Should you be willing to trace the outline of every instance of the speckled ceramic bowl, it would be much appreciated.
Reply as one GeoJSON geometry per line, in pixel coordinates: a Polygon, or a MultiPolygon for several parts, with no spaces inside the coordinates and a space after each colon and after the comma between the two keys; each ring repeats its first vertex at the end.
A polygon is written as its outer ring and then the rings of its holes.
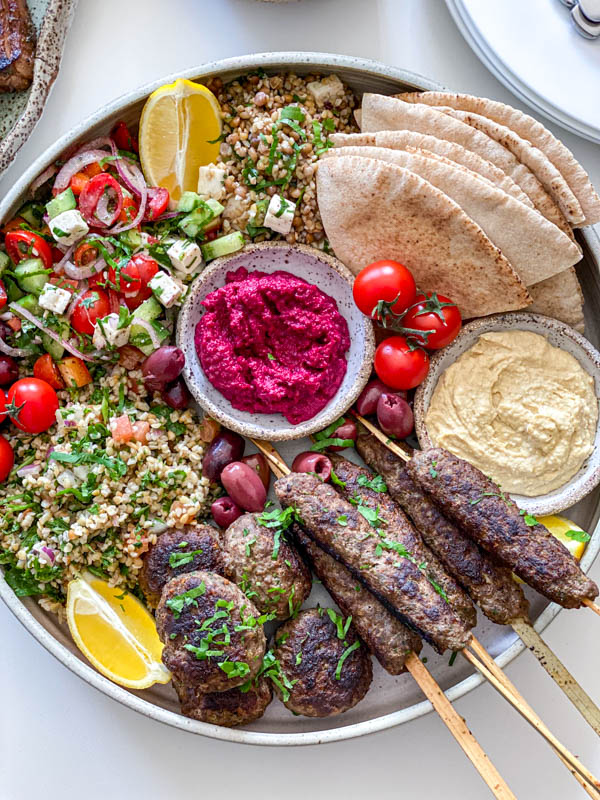
{"type": "MultiPolygon", "coordinates": [[[[596,397],[600,399],[600,354],[587,339],[564,323],[541,315],[522,312],[518,313],[500,314],[478,319],[464,326],[460,333],[453,343],[436,354],[432,359],[429,373],[425,381],[416,392],[414,406],[416,434],[423,449],[432,445],[425,422],[425,418],[435,388],[443,372],[461,355],[473,346],[481,334],[496,331],[523,330],[534,332],[547,338],[550,344],[570,353],[594,379],[596,397]]],[[[532,514],[541,516],[557,513],[572,506],[591,492],[600,482],[600,425],[597,425],[593,452],[574,476],[562,486],[546,494],[534,497],[516,494],[511,495],[521,508],[532,514]]]]}
{"type": "Polygon", "coordinates": [[[262,243],[246,246],[242,251],[215,260],[196,278],[179,315],[177,327],[177,344],[185,352],[186,364],[183,374],[191,393],[202,408],[225,426],[245,436],[275,441],[299,439],[324,428],[343,414],[354,402],[370,376],[375,345],[372,324],[355,306],[352,295],[353,275],[339,260],[305,245],[291,245],[284,243],[262,243]],[[311,283],[336,300],[340,314],[344,317],[350,330],[351,346],[347,354],[347,371],[337,392],[323,410],[307,421],[293,426],[282,414],[256,414],[236,409],[209,381],[202,368],[194,344],[194,332],[203,312],[202,302],[209,293],[225,284],[225,274],[243,266],[250,271],[257,270],[269,273],[282,269],[311,283]]]}

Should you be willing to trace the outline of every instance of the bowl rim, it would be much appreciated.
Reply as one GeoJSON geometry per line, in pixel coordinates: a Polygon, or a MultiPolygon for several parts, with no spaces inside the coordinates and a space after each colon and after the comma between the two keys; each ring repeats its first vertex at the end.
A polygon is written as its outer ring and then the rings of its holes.
{"type": "MultiPolygon", "coordinates": [[[[426,426],[425,419],[432,395],[443,374],[462,355],[475,344],[480,335],[495,330],[530,330],[533,322],[537,334],[545,337],[544,331],[553,331],[568,338],[580,352],[584,353],[595,366],[597,373],[594,382],[600,381],[600,352],[580,333],[562,321],[543,315],[524,311],[518,312],[505,312],[475,319],[463,326],[455,340],[446,348],[438,352],[431,358],[429,372],[425,380],[416,390],[414,401],[415,430],[419,443],[424,450],[433,446],[426,426]],[[442,363],[449,355],[452,361],[442,368],[442,363]]],[[[521,508],[534,515],[545,516],[559,513],[574,505],[590,493],[600,482],[600,463],[593,466],[588,457],[575,475],[560,487],[542,495],[528,496],[510,493],[521,508]]],[[[596,425],[595,440],[600,430],[600,415],[596,425]]]]}
{"type": "MultiPolygon", "coordinates": [[[[353,404],[368,381],[371,373],[375,344],[373,326],[367,317],[362,316],[360,323],[365,339],[365,347],[352,385],[343,397],[336,399],[340,388],[326,406],[315,416],[297,425],[290,423],[278,430],[261,426],[259,422],[241,422],[236,416],[236,409],[223,396],[223,404],[215,403],[204,394],[196,384],[191,366],[186,362],[182,373],[189,389],[197,403],[212,417],[230,429],[247,437],[272,441],[289,441],[305,437],[326,427],[344,414],[353,404]]],[[[348,268],[335,257],[304,244],[292,244],[282,241],[247,244],[243,249],[213,260],[192,282],[178,316],[176,330],[176,345],[182,349],[183,331],[191,326],[190,317],[193,312],[192,305],[197,294],[214,275],[225,269],[230,262],[242,255],[264,251],[277,250],[301,253],[332,268],[351,288],[354,277],[348,268]]],[[[193,346],[193,342],[185,346],[193,346]]]]}
{"type": "MultiPolygon", "coordinates": [[[[86,662],[72,653],[37,620],[22,601],[7,584],[0,569],[0,597],[13,614],[44,648],[75,674],[102,693],[145,716],[178,729],[220,740],[236,743],[276,746],[312,745],[349,739],[381,731],[423,716],[433,710],[431,703],[426,700],[395,712],[351,725],[326,730],[292,734],[266,733],[216,726],[193,720],[154,704],[107,679],[86,662]]],[[[229,72],[241,73],[260,67],[267,69],[294,68],[304,65],[331,72],[338,68],[360,75],[368,75],[377,81],[388,80],[423,90],[442,90],[444,85],[417,73],[359,57],[319,52],[283,51],[248,54],[210,62],[172,73],[121,95],[75,125],[41,153],[16,181],[0,203],[0,221],[13,210],[34,179],[68,146],[77,141],[96,124],[138,102],[161,85],[182,78],[205,80],[213,75],[229,72]]],[[[457,700],[483,683],[484,677],[476,672],[444,692],[450,701],[457,700]]],[[[600,549],[600,529],[597,525],[579,564],[586,572],[600,549]]],[[[494,659],[500,667],[504,667],[525,650],[525,644],[515,636],[515,641],[494,659]]],[[[551,602],[534,621],[534,629],[541,633],[562,609],[556,604],[551,602]]],[[[581,235],[596,261],[600,264],[600,238],[593,228],[582,230],[581,235]]]]}

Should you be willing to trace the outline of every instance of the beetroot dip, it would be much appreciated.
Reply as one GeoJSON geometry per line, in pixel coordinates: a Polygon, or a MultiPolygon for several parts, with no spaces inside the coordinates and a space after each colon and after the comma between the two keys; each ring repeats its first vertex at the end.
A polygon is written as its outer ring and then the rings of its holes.
{"type": "Polygon", "coordinates": [[[195,330],[195,346],[207,379],[238,409],[254,413],[281,413],[294,425],[311,418],[323,409],[339,388],[347,369],[345,354],[350,346],[349,327],[339,312],[335,301],[315,286],[285,271],[268,274],[258,271],[249,273],[245,266],[227,274],[225,286],[210,293],[202,303],[206,310],[195,330]]]}

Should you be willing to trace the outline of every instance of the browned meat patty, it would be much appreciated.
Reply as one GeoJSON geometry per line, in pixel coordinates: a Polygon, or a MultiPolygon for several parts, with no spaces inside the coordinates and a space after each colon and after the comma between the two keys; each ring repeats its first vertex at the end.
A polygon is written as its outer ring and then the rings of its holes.
{"type": "Polygon", "coordinates": [[[463,619],[442,597],[421,569],[407,557],[402,544],[396,540],[394,531],[388,531],[377,522],[372,512],[348,502],[337,494],[333,487],[308,474],[291,474],[275,481],[275,492],[282,505],[295,507],[307,534],[323,549],[338,560],[398,618],[442,652],[446,649],[460,650],[470,641],[470,633],[463,619]],[[369,523],[364,514],[371,518],[369,523]]]}
{"type": "Polygon", "coordinates": [[[366,649],[361,644],[352,625],[346,628],[346,620],[334,611],[338,624],[333,623],[327,609],[318,608],[303,611],[295,618],[287,621],[276,632],[274,655],[286,680],[284,686],[291,686],[285,694],[275,682],[275,691],[287,708],[295,713],[311,717],[326,717],[342,713],[356,705],[365,695],[372,681],[372,665],[366,649]]]}
{"type": "Polygon", "coordinates": [[[381,481],[374,481],[375,476],[368,470],[353,463],[343,457],[332,454],[331,457],[339,482],[333,486],[341,495],[354,504],[359,504],[378,513],[386,534],[393,532],[395,541],[400,542],[407,552],[409,557],[429,579],[432,585],[460,616],[468,627],[473,628],[476,623],[476,611],[468,595],[446,571],[432,552],[424,543],[420,535],[403,512],[387,492],[381,481]]]}
{"type": "Polygon", "coordinates": [[[175,577],[164,587],[156,615],[157,631],[164,645],[162,660],[176,680],[204,693],[225,691],[240,685],[254,677],[262,666],[262,659],[265,653],[266,640],[262,625],[258,623],[259,613],[253,604],[236,585],[218,574],[206,571],[197,571],[175,577]]]}
{"type": "Polygon", "coordinates": [[[579,608],[585,599],[593,600],[598,594],[598,586],[584,574],[568,550],[540,524],[528,525],[516,504],[490,479],[474,466],[441,448],[432,448],[426,451],[417,452],[408,463],[409,474],[428,494],[442,512],[490,553],[498,562],[511,569],[523,580],[549,599],[567,608],[579,608]]]}
{"type": "Polygon", "coordinates": [[[360,426],[356,447],[359,453],[368,465],[379,473],[385,481],[391,496],[409,516],[425,542],[440,559],[448,571],[465,589],[487,617],[498,624],[509,624],[513,621],[528,616],[528,602],[521,588],[513,579],[511,570],[498,564],[459,528],[447,519],[419,485],[413,481],[404,464],[382,443],[360,426]]]}
{"type": "Polygon", "coordinates": [[[227,727],[246,725],[262,717],[272,698],[272,690],[270,681],[261,676],[256,681],[252,681],[247,691],[242,691],[241,686],[222,692],[213,692],[206,694],[199,693],[196,689],[174,679],[173,683],[179,697],[182,713],[190,718],[211,724],[227,727]]]}
{"type": "Polygon", "coordinates": [[[293,546],[272,529],[258,523],[260,514],[245,514],[230,525],[222,536],[222,553],[225,575],[240,586],[245,593],[262,613],[273,614],[275,619],[286,620],[299,608],[310,593],[312,586],[310,572],[293,546]]]}
{"type": "Polygon", "coordinates": [[[156,608],[160,600],[162,589],[172,578],[184,573],[200,570],[223,573],[223,564],[219,541],[219,532],[213,527],[206,525],[198,525],[177,529],[169,529],[163,533],[145,555],[139,577],[140,586],[151,608],[156,608]]]}
{"type": "Polygon", "coordinates": [[[406,656],[411,652],[419,653],[422,648],[422,641],[417,635],[406,627],[383,606],[371,593],[355,580],[344,566],[322,550],[306,535],[298,525],[293,525],[291,530],[294,538],[306,554],[316,574],[344,615],[352,618],[352,624],[360,637],[387,672],[393,675],[401,674],[405,669],[406,656]]]}
{"type": "Polygon", "coordinates": [[[25,0],[0,0],[0,92],[17,91],[25,89],[30,85],[33,77],[35,46],[35,35],[28,8],[25,0]]]}

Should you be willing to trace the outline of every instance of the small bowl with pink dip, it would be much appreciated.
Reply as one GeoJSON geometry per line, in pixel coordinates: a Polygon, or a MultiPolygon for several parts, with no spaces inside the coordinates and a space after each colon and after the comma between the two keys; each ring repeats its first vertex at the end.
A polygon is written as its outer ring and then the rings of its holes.
{"type": "Polygon", "coordinates": [[[281,242],[249,245],[235,254],[213,260],[193,283],[177,320],[177,344],[187,356],[183,376],[196,402],[210,415],[225,426],[245,436],[276,441],[299,439],[326,427],[345,413],[357,398],[371,374],[375,343],[372,324],[356,307],[352,294],[353,275],[339,260],[312,247],[281,242]]]}

